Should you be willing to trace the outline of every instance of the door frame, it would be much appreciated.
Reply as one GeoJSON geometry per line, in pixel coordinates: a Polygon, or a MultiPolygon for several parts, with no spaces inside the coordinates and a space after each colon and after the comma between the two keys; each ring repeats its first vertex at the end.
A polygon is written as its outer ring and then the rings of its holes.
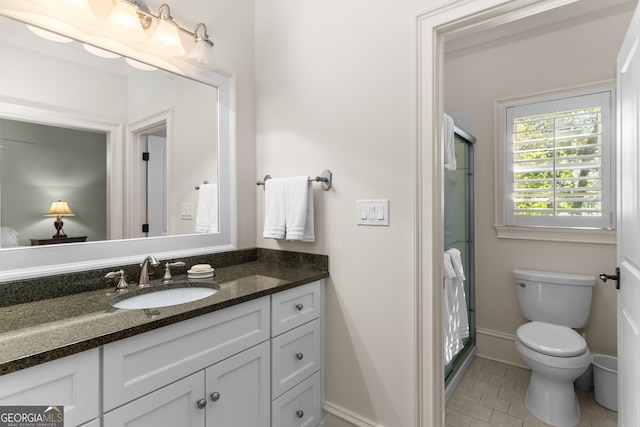
{"type": "Polygon", "coordinates": [[[414,138],[413,155],[414,159],[415,233],[414,247],[415,259],[415,371],[415,426],[435,426],[444,425],[444,380],[442,351],[432,351],[443,348],[442,296],[443,234],[443,176],[442,172],[443,156],[441,145],[433,142],[441,140],[441,118],[444,112],[444,90],[443,79],[445,39],[472,34],[572,3],[578,0],[485,0],[481,1],[463,0],[450,0],[436,5],[416,14],[414,21],[414,138]]]}

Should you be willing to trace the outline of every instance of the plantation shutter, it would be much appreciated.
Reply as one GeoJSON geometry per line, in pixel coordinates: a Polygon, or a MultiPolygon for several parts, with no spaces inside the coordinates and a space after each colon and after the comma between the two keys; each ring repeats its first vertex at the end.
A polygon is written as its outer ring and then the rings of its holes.
{"type": "Polygon", "coordinates": [[[507,174],[505,194],[507,225],[613,228],[612,137],[612,90],[506,107],[506,168],[507,174]]]}

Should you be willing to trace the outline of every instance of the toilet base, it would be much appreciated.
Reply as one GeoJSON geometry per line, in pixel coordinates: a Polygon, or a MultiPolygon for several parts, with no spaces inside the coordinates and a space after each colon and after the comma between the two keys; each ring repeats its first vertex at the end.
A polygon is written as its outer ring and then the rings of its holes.
{"type": "Polygon", "coordinates": [[[558,381],[548,377],[544,377],[536,372],[532,372],[531,379],[526,396],[526,406],[529,411],[533,415],[540,420],[550,425],[557,427],[575,427],[581,420],[579,405],[575,392],[573,382],[565,379],[558,381]]]}

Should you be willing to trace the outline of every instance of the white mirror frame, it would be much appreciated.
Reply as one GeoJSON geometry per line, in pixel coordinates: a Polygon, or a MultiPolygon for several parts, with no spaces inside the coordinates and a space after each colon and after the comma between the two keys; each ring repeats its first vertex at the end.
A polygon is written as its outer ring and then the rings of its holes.
{"type": "MultiPolygon", "coordinates": [[[[0,15],[44,28],[71,38],[94,45],[218,88],[218,157],[219,221],[220,233],[173,236],[16,248],[0,250],[0,282],[16,280],[139,263],[146,255],[153,255],[160,259],[172,259],[237,249],[235,150],[235,76],[221,70],[211,71],[176,58],[163,58],[139,46],[132,48],[127,40],[115,40],[111,32],[100,23],[60,22],[49,16],[46,8],[26,0],[0,0],[0,15]]],[[[27,114],[29,109],[11,108],[4,104],[3,113],[11,109],[15,119],[21,114],[27,114]]],[[[111,136],[112,141],[122,137],[122,128],[107,126],[106,131],[119,134],[111,136]]],[[[112,157],[120,153],[110,153],[112,157]]]]}

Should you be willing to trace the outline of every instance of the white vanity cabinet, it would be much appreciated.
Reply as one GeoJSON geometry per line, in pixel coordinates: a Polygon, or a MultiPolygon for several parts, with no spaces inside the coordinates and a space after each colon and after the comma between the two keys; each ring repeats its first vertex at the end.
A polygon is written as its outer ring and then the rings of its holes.
{"type": "Polygon", "coordinates": [[[0,405],[65,405],[65,427],[148,427],[169,426],[194,427],[323,427],[322,406],[324,398],[324,361],[323,280],[304,285],[252,300],[106,344],[103,346],[12,373],[0,376],[0,405]]]}
{"type": "Polygon", "coordinates": [[[258,420],[269,420],[269,361],[270,297],[263,297],[112,343],[103,346],[103,385],[104,427],[176,425],[194,427],[214,427],[226,425],[260,427],[258,420]],[[233,414],[247,422],[229,424],[228,418],[233,414]],[[232,414],[241,408],[243,412],[232,414]]]}
{"type": "Polygon", "coordinates": [[[5,375],[0,377],[0,405],[41,406],[64,406],[64,426],[69,427],[76,427],[88,422],[88,426],[97,425],[97,421],[89,422],[99,417],[99,349],[92,349],[5,375]]]}
{"type": "Polygon", "coordinates": [[[322,425],[322,405],[324,398],[323,370],[324,360],[323,292],[322,281],[315,282],[272,295],[272,350],[271,361],[272,365],[271,392],[272,404],[271,427],[314,427],[322,425]]]}

